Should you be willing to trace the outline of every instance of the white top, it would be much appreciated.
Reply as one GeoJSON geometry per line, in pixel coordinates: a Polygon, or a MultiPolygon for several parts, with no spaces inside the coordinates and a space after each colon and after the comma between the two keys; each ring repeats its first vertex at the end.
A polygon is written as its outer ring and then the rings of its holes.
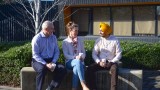
{"type": "Polygon", "coordinates": [[[92,53],[92,56],[95,62],[97,63],[101,61],[104,62],[106,62],[107,59],[109,62],[117,62],[121,59],[122,55],[121,56],[122,51],[120,45],[120,44],[117,38],[116,38],[112,35],[111,35],[107,38],[101,37],[96,40],[92,53]]]}
{"type": "Polygon", "coordinates": [[[74,53],[73,43],[70,37],[66,37],[68,38],[64,39],[62,45],[64,57],[66,58],[66,61],[70,60],[75,59],[76,54],[77,55],[81,55],[81,56],[84,60],[85,56],[85,53],[84,44],[83,42],[79,37],[77,41],[78,41],[77,48],[77,54],[74,53]]]}

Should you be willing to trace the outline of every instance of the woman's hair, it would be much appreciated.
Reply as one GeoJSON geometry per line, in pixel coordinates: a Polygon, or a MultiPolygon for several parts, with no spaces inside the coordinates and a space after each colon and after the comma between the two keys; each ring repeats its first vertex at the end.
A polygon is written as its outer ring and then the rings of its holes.
{"type": "Polygon", "coordinates": [[[68,22],[68,24],[66,26],[66,30],[67,36],[71,30],[76,27],[78,27],[78,25],[72,21],[68,22]]]}

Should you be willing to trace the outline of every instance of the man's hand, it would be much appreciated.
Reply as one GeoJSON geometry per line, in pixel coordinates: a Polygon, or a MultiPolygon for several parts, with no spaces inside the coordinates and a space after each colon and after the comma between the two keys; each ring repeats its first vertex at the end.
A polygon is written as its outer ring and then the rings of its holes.
{"type": "Polygon", "coordinates": [[[99,64],[100,66],[105,68],[106,66],[106,62],[101,62],[103,61],[99,62],[99,64]]]}
{"type": "Polygon", "coordinates": [[[56,66],[54,63],[48,63],[47,62],[46,67],[53,72],[56,66]]]}
{"type": "Polygon", "coordinates": [[[52,63],[47,63],[46,66],[49,70],[52,68],[52,63]]]}

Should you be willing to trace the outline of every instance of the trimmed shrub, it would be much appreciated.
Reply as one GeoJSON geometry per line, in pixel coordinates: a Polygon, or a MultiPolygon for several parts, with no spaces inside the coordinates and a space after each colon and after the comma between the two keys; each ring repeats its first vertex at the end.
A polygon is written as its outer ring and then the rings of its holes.
{"type": "Polygon", "coordinates": [[[160,53],[160,43],[153,43],[137,42],[123,41],[122,40],[121,45],[123,52],[122,54],[123,56],[121,60],[123,63],[123,67],[127,68],[138,69],[152,69],[159,70],[160,68],[160,57],[159,59],[160,53]]]}
{"type": "Polygon", "coordinates": [[[1,71],[0,78],[0,83],[1,85],[4,84],[16,86],[19,86],[20,84],[20,74],[19,76],[21,68],[26,66],[30,66],[31,58],[31,47],[30,43],[20,42],[22,43],[17,44],[17,46],[14,45],[14,43],[11,43],[5,44],[6,49],[4,49],[1,51],[0,58],[0,73],[1,71]]]}
{"type": "MultiPolygon", "coordinates": [[[[20,84],[20,69],[21,71],[22,67],[31,66],[31,58],[32,54],[31,49],[31,43],[29,42],[13,42],[9,43],[1,43],[0,46],[0,85],[4,85],[4,84],[8,85],[19,86],[20,84]]],[[[124,68],[139,69],[150,69],[159,70],[160,68],[160,57],[159,59],[160,53],[160,43],[151,43],[127,41],[121,41],[121,45],[123,53],[121,54],[123,55],[121,61],[123,62],[123,66],[124,68]]],[[[89,41],[84,41],[84,42],[86,53],[85,63],[87,66],[93,63],[92,54],[92,50],[94,45],[94,41],[92,40],[87,40],[89,41]]],[[[65,60],[64,56],[62,52],[62,41],[59,41],[58,44],[59,44],[60,52],[59,62],[64,64],[65,60]]]]}

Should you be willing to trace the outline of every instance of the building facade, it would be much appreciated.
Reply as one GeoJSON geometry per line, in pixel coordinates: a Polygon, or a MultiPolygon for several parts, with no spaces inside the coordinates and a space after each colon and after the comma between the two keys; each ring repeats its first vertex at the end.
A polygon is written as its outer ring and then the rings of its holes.
{"type": "Polygon", "coordinates": [[[109,24],[112,28],[113,29],[113,33],[112,34],[116,36],[160,36],[160,0],[68,0],[68,1],[65,6],[64,11],[62,15],[63,19],[60,19],[60,36],[66,35],[65,32],[65,25],[70,21],[74,21],[79,24],[79,34],[80,36],[93,35],[99,35],[99,23],[101,22],[105,22],[109,24]]]}

